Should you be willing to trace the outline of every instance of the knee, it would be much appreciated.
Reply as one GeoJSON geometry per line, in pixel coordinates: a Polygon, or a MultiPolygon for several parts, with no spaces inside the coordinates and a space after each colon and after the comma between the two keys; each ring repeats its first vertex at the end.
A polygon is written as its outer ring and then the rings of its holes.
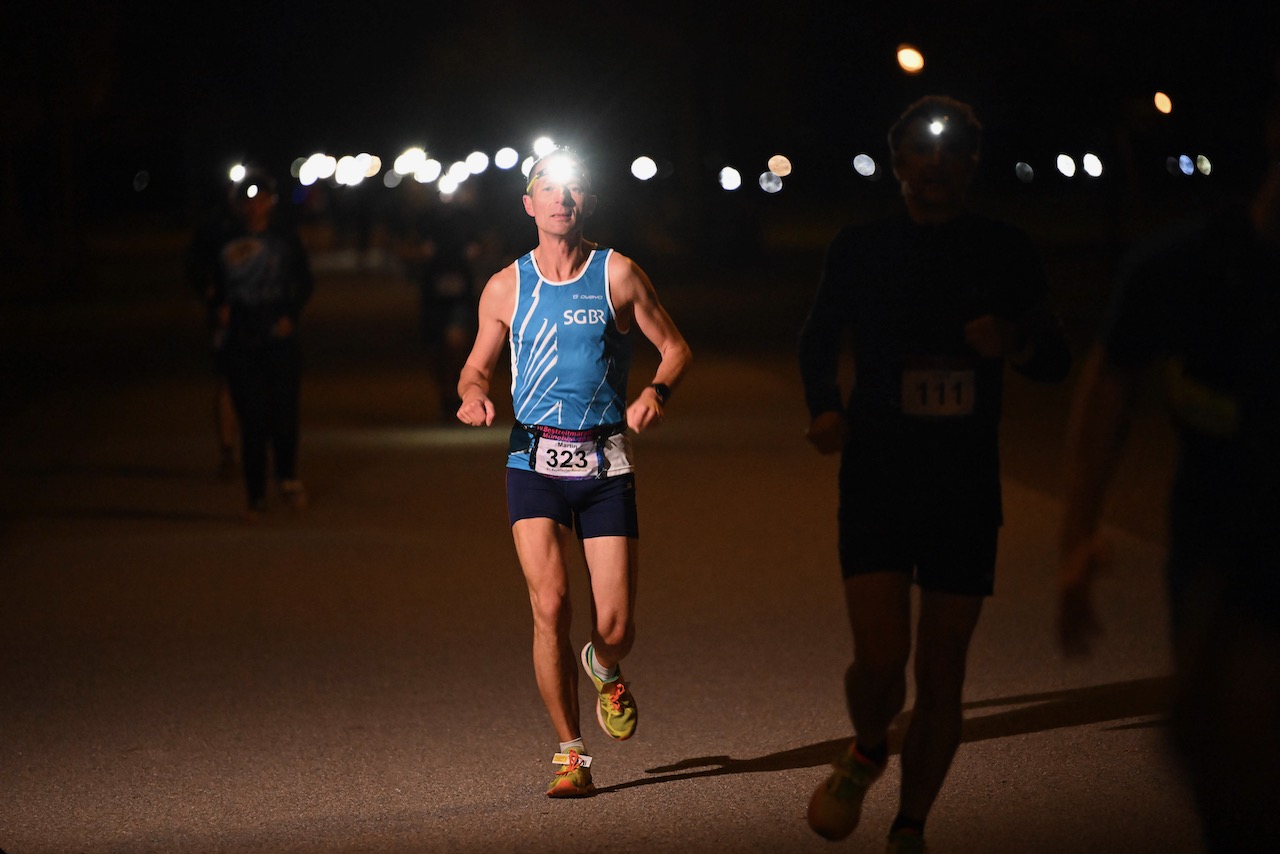
{"type": "Polygon", "coordinates": [[[887,643],[882,638],[875,641],[856,643],[854,659],[849,669],[850,676],[856,671],[858,675],[882,680],[904,678],[910,656],[910,643],[887,643]]]}
{"type": "Polygon", "coordinates": [[[571,600],[567,591],[542,591],[530,590],[530,599],[535,629],[542,632],[554,632],[568,627],[571,620],[571,600]]]}
{"type": "Polygon", "coordinates": [[[599,614],[596,629],[602,643],[613,648],[629,649],[634,639],[634,625],[625,613],[599,614]]]}
{"type": "Polygon", "coordinates": [[[941,711],[957,710],[961,707],[965,672],[964,661],[943,663],[935,662],[918,662],[915,671],[916,693],[916,708],[925,710],[934,709],[941,711]]]}

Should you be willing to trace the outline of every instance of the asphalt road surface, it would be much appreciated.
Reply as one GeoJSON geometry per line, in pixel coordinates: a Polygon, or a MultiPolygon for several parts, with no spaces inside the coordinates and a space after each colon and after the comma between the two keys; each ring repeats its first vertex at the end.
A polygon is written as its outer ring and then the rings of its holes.
{"type": "MultiPolygon", "coordinates": [[[[197,309],[183,293],[12,308],[3,320],[6,391],[0,426],[0,847],[9,854],[96,852],[880,851],[896,806],[897,760],[868,797],[862,826],[843,844],[823,842],[804,823],[807,799],[850,734],[840,685],[851,651],[835,554],[835,460],[812,453],[791,345],[811,281],[785,292],[675,281],[664,297],[695,348],[695,363],[662,428],[638,438],[642,545],[637,645],[624,665],[642,713],[637,738],[613,744],[583,716],[599,794],[581,802],[545,799],[555,741],[532,679],[528,602],[506,527],[502,471],[506,426],[473,430],[440,422],[415,332],[415,291],[391,274],[325,272],[303,328],[307,350],[301,468],[312,506],[296,515],[275,500],[263,524],[243,524],[241,485],[216,480],[210,378],[197,309]]],[[[972,645],[963,746],[928,824],[933,852],[1198,852],[1195,818],[1164,745],[1163,711],[1169,686],[1159,518],[1168,471],[1168,434],[1154,415],[1122,472],[1110,516],[1117,568],[1102,584],[1105,637],[1092,660],[1064,662],[1052,642],[1054,543],[1060,508],[1059,448],[1070,384],[1045,390],[1011,378],[1005,430],[1006,516],[996,586],[972,645]]],[[[584,575],[575,575],[576,639],[587,639],[584,575]]]]}

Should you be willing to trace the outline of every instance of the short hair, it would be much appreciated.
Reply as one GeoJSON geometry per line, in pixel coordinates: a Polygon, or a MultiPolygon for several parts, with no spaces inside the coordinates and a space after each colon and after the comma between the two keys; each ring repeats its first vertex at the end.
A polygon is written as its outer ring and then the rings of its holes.
{"type": "Polygon", "coordinates": [[[980,149],[983,128],[970,105],[948,96],[930,95],[919,99],[906,108],[889,130],[888,139],[891,154],[895,157],[911,125],[919,119],[947,121],[949,129],[955,121],[954,130],[959,134],[958,138],[968,143],[970,151],[975,156],[980,149]]]}

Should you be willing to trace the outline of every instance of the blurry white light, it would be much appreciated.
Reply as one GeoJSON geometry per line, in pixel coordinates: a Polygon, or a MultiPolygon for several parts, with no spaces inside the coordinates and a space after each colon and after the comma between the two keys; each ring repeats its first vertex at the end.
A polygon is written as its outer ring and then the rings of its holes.
{"type": "Polygon", "coordinates": [[[931,121],[928,127],[929,132],[935,136],[938,136],[942,134],[945,128],[945,123],[936,119],[931,121]]]}
{"type": "Polygon", "coordinates": [[[380,158],[375,155],[363,153],[357,156],[357,162],[363,167],[363,174],[365,178],[371,178],[376,176],[382,169],[382,162],[380,158]]]}
{"type": "Polygon", "coordinates": [[[741,175],[734,167],[726,166],[720,170],[718,179],[720,185],[724,190],[731,191],[739,189],[742,183],[741,175]]]}
{"type": "Polygon", "coordinates": [[[537,155],[530,155],[523,160],[520,168],[523,176],[527,178],[533,165],[537,159],[537,155]]]}
{"type": "Polygon", "coordinates": [[[229,177],[231,181],[237,183],[243,180],[247,172],[246,167],[242,164],[235,164],[229,171],[229,177]]]}
{"type": "Polygon", "coordinates": [[[773,172],[766,171],[759,176],[759,185],[765,192],[773,194],[779,192],[782,188],[783,182],[781,178],[773,172]]]}
{"type": "Polygon", "coordinates": [[[852,165],[854,170],[860,175],[864,177],[871,177],[876,173],[877,165],[874,159],[869,155],[864,153],[860,153],[853,158],[852,165]]]}
{"type": "Polygon", "coordinates": [[[633,161],[631,165],[631,171],[634,177],[642,181],[647,181],[654,177],[657,173],[657,165],[653,159],[647,156],[640,156],[633,161]]]}
{"type": "Polygon", "coordinates": [[[776,154],[768,160],[768,168],[770,172],[780,177],[787,177],[792,172],[792,165],[790,160],[785,156],[781,154],[776,154]]]}
{"type": "Polygon", "coordinates": [[[401,175],[415,174],[427,160],[426,152],[422,148],[414,147],[405,151],[396,158],[392,168],[401,175]]]}
{"type": "Polygon", "coordinates": [[[487,154],[479,151],[475,151],[468,155],[465,162],[470,174],[477,175],[485,171],[488,167],[490,160],[487,154]]]}
{"type": "Polygon", "coordinates": [[[337,159],[320,153],[316,153],[307,158],[299,169],[298,179],[303,186],[309,186],[320,180],[326,180],[334,175],[337,168],[337,159]]]}
{"type": "Polygon", "coordinates": [[[1153,99],[1154,104],[1157,110],[1163,114],[1169,114],[1172,110],[1172,102],[1170,97],[1163,92],[1156,92],[1153,99]]]}
{"type": "Polygon", "coordinates": [[[497,152],[494,157],[494,163],[499,169],[507,170],[516,165],[519,161],[519,154],[514,148],[508,147],[504,147],[497,152]]]}
{"type": "Polygon", "coordinates": [[[1208,157],[1202,154],[1196,157],[1196,167],[1199,172],[1206,176],[1210,175],[1212,171],[1212,164],[1208,157]]]}
{"type": "Polygon", "coordinates": [[[425,160],[413,174],[415,180],[419,183],[430,183],[435,181],[442,175],[442,163],[432,158],[425,160]]]}
{"type": "Polygon", "coordinates": [[[448,169],[446,175],[459,184],[472,175],[471,170],[465,161],[455,161],[448,169]]]}
{"type": "Polygon", "coordinates": [[[318,179],[327,180],[335,174],[337,167],[337,159],[331,156],[320,153],[316,153],[309,157],[305,166],[311,170],[318,179]]]}
{"type": "Polygon", "coordinates": [[[915,74],[920,72],[924,66],[924,59],[920,51],[912,45],[907,44],[903,44],[898,47],[897,54],[897,59],[901,69],[909,74],[915,74]]]}
{"type": "Polygon", "coordinates": [[[1187,155],[1184,154],[1179,156],[1178,161],[1178,167],[1183,174],[1190,176],[1195,170],[1194,164],[1191,158],[1187,155]]]}
{"type": "Polygon", "coordinates": [[[533,146],[534,156],[539,158],[545,155],[557,147],[553,140],[548,137],[540,137],[534,141],[533,146]]]}
{"type": "Polygon", "coordinates": [[[1028,163],[1019,161],[1015,166],[1015,174],[1017,179],[1025,183],[1031,183],[1034,179],[1034,170],[1028,163]]]}
{"type": "Polygon", "coordinates": [[[442,196],[449,196],[456,192],[462,181],[449,174],[445,174],[439,181],[437,185],[439,191],[442,196]]]}
{"type": "Polygon", "coordinates": [[[1082,159],[1082,166],[1086,174],[1092,177],[1096,178],[1101,176],[1103,172],[1103,165],[1101,160],[1096,154],[1090,153],[1086,153],[1082,159]]]}
{"type": "Polygon", "coordinates": [[[1074,159],[1070,156],[1066,154],[1059,154],[1056,161],[1056,165],[1059,172],[1066,177],[1070,178],[1075,176],[1076,171],[1076,164],[1074,159]]]}
{"type": "Polygon", "coordinates": [[[336,183],[345,186],[356,186],[364,180],[364,167],[358,158],[347,155],[338,160],[334,176],[336,183]]]}
{"type": "Polygon", "coordinates": [[[383,183],[386,188],[395,188],[402,182],[403,176],[398,172],[394,170],[389,170],[383,174],[383,183]]]}

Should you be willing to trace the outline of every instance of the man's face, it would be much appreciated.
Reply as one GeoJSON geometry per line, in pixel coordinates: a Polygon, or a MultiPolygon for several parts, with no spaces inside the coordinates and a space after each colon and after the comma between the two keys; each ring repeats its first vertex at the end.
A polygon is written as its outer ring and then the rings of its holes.
{"type": "Polygon", "coordinates": [[[591,195],[580,165],[570,159],[553,154],[535,163],[531,172],[533,178],[524,198],[525,211],[534,218],[539,230],[560,235],[569,233],[581,227],[594,204],[595,197],[591,195]]]}
{"type": "Polygon", "coordinates": [[[927,209],[948,210],[962,207],[977,166],[977,155],[964,131],[946,122],[922,117],[911,124],[894,154],[894,174],[899,179],[903,196],[910,203],[927,209]]]}

